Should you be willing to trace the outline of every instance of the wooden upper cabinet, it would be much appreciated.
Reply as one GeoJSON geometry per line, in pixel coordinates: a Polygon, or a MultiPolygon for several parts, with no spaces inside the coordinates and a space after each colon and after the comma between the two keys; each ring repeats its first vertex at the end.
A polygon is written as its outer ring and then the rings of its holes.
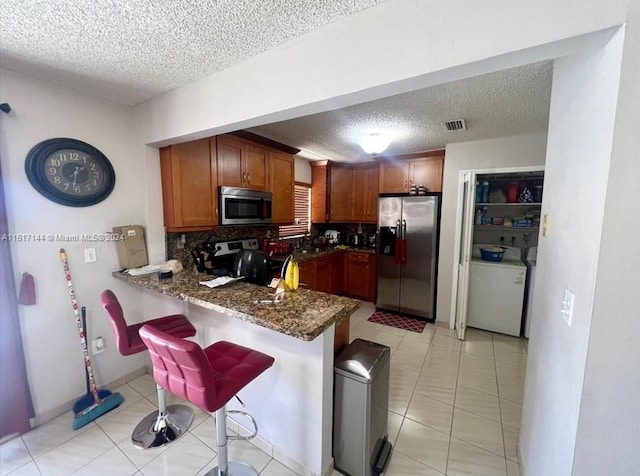
{"type": "Polygon", "coordinates": [[[326,223],[329,221],[327,196],[327,189],[329,168],[326,161],[318,161],[314,162],[311,162],[312,184],[311,191],[311,219],[312,223],[326,223]]]}
{"type": "Polygon", "coordinates": [[[331,222],[347,222],[352,221],[351,209],[353,193],[352,182],[353,172],[351,167],[332,167],[330,171],[330,200],[329,217],[331,222]]]}
{"type": "Polygon", "coordinates": [[[267,149],[231,135],[217,136],[218,168],[218,182],[220,186],[228,186],[263,190],[267,190],[269,185],[268,178],[268,153],[267,149]]]}
{"type": "Polygon", "coordinates": [[[244,168],[246,188],[265,190],[269,189],[268,174],[268,160],[269,152],[265,147],[251,145],[247,145],[246,159],[244,168]]]}
{"type": "Polygon", "coordinates": [[[437,150],[424,153],[413,154],[388,158],[383,158],[380,163],[380,172],[379,189],[380,193],[408,193],[412,183],[417,186],[422,185],[426,187],[428,192],[442,192],[442,179],[444,156],[444,150],[437,150]]]}
{"type": "Polygon", "coordinates": [[[294,190],[294,163],[293,156],[282,152],[270,151],[269,166],[270,187],[269,188],[272,192],[272,224],[292,224],[294,221],[294,205],[295,201],[294,190]]]}
{"type": "Polygon", "coordinates": [[[352,220],[356,222],[366,222],[377,223],[377,208],[379,183],[378,185],[379,175],[377,164],[375,167],[368,167],[364,168],[356,167],[353,168],[352,193],[353,198],[352,203],[352,220]]]}
{"type": "Polygon", "coordinates": [[[409,190],[409,173],[410,165],[408,161],[392,160],[383,160],[380,165],[380,170],[379,193],[407,193],[409,190]]]}
{"type": "Polygon", "coordinates": [[[168,231],[187,231],[208,230],[218,225],[216,149],[215,139],[206,139],[168,146],[160,149],[160,159],[163,201],[164,223],[168,231]]]}
{"type": "Polygon", "coordinates": [[[442,192],[443,157],[428,157],[430,158],[419,159],[411,161],[410,175],[412,178],[412,182],[417,185],[424,185],[429,192],[442,192]]]}

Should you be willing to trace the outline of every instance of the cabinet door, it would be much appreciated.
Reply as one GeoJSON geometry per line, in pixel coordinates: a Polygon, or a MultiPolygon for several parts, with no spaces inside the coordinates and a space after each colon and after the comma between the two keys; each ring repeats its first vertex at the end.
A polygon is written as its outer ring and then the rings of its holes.
{"type": "MultiPolygon", "coordinates": [[[[356,222],[362,222],[367,221],[367,209],[369,196],[368,191],[368,169],[361,169],[355,168],[353,170],[352,191],[353,195],[352,206],[352,220],[356,222]]],[[[377,197],[377,187],[375,191],[377,197]]]]}
{"type": "Polygon", "coordinates": [[[269,159],[269,165],[270,189],[272,193],[272,224],[292,224],[294,220],[294,161],[292,156],[287,154],[271,151],[269,159]]]}
{"type": "Polygon", "coordinates": [[[316,166],[312,165],[311,169],[312,175],[311,202],[311,219],[312,223],[327,223],[329,218],[327,214],[327,166],[316,166]]]}
{"type": "Polygon", "coordinates": [[[168,231],[175,231],[204,230],[213,228],[218,224],[217,207],[217,179],[215,145],[215,140],[204,139],[165,147],[160,150],[164,221],[168,231]]]}
{"type": "Polygon", "coordinates": [[[379,193],[406,193],[409,189],[409,163],[406,161],[383,161],[380,166],[380,176],[379,193]]]}
{"type": "Polygon", "coordinates": [[[332,167],[330,171],[330,222],[347,222],[351,221],[352,194],[352,169],[349,167],[332,167]]]}
{"type": "Polygon", "coordinates": [[[246,151],[244,142],[232,136],[223,135],[217,137],[218,175],[218,184],[221,186],[244,187],[246,186],[243,173],[243,166],[246,151]]]}
{"type": "Polygon", "coordinates": [[[299,264],[299,282],[304,284],[312,290],[316,290],[316,260],[309,260],[299,264]]]}
{"type": "Polygon", "coordinates": [[[412,182],[417,185],[424,185],[429,192],[442,192],[442,183],[443,161],[442,157],[434,157],[432,158],[428,158],[411,160],[411,168],[410,173],[412,182]]]}
{"type": "Polygon", "coordinates": [[[368,169],[367,172],[365,216],[365,222],[377,223],[378,204],[379,182],[379,171],[377,167],[376,168],[368,169]]]}
{"type": "Polygon", "coordinates": [[[315,259],[316,265],[316,277],[315,290],[320,292],[331,293],[332,289],[333,260],[329,257],[315,259]]]}
{"type": "Polygon", "coordinates": [[[372,298],[370,287],[371,278],[370,255],[366,253],[356,252],[347,252],[345,263],[345,281],[344,286],[345,294],[365,300],[371,300],[372,298]]]}
{"type": "Polygon", "coordinates": [[[247,144],[246,149],[245,160],[243,166],[243,171],[244,187],[257,190],[268,190],[268,150],[262,147],[249,144],[247,144]]]}

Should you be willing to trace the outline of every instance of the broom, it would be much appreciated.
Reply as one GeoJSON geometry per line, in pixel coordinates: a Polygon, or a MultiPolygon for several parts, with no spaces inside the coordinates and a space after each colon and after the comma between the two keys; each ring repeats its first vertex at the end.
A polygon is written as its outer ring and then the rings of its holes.
{"type": "MultiPolygon", "coordinates": [[[[72,407],[74,414],[76,414],[92,406],[94,402],[94,396],[91,390],[89,376],[85,366],[86,395],[84,395],[75,402],[72,407]]],[[[86,313],[86,307],[82,306],[81,309],[83,335],[87,336],[86,313]]],[[[103,400],[113,393],[106,389],[98,389],[98,394],[100,399],[103,400]]]]}
{"type": "Polygon", "coordinates": [[[90,406],[75,413],[73,424],[72,426],[74,430],[78,429],[118,406],[123,402],[123,397],[118,393],[113,393],[103,398],[100,397],[96,384],[89,355],[86,339],[82,324],[77,302],[69,269],[67,257],[65,250],[61,247],[60,252],[60,257],[62,261],[69,292],[84,356],[86,370],[90,384],[90,390],[93,396],[93,401],[90,406]]]}

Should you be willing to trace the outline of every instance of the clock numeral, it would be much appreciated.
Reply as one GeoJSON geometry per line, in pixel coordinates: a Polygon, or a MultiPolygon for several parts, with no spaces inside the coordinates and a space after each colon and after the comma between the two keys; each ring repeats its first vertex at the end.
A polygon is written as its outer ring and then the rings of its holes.
{"type": "Polygon", "coordinates": [[[94,169],[95,171],[96,165],[95,163],[91,163],[90,165],[90,169],[93,171],[94,169]]]}
{"type": "Polygon", "coordinates": [[[86,165],[87,161],[87,157],[85,156],[82,157],[83,163],[85,163],[86,165]]]}
{"type": "Polygon", "coordinates": [[[67,155],[63,153],[59,153],[59,159],[61,162],[65,162],[69,159],[67,159],[67,155]]]}
{"type": "Polygon", "coordinates": [[[80,193],[81,191],[81,190],[80,186],[76,185],[73,189],[75,193],[80,193]]]}
{"type": "Polygon", "coordinates": [[[79,154],[75,152],[73,152],[70,154],[72,162],[73,161],[78,161],[79,159],[79,154]]]}
{"type": "Polygon", "coordinates": [[[91,191],[91,186],[92,185],[89,184],[85,185],[85,191],[91,191]]]}
{"type": "Polygon", "coordinates": [[[61,183],[61,178],[59,176],[55,176],[53,180],[54,180],[54,183],[59,184],[61,183]]]}
{"type": "Polygon", "coordinates": [[[57,171],[58,170],[54,167],[50,167],[49,171],[51,175],[56,175],[57,171]]]}
{"type": "Polygon", "coordinates": [[[97,171],[93,171],[93,174],[94,178],[98,179],[100,177],[100,173],[97,171]]]}
{"type": "Polygon", "coordinates": [[[59,161],[61,160],[57,159],[52,158],[51,161],[51,166],[54,167],[59,167],[61,162],[59,161]]]}
{"type": "Polygon", "coordinates": [[[93,185],[96,186],[97,186],[97,180],[93,180],[93,185]]]}
{"type": "Polygon", "coordinates": [[[69,185],[68,183],[67,183],[62,184],[64,185],[65,192],[67,189],[68,191],[69,185]]]}

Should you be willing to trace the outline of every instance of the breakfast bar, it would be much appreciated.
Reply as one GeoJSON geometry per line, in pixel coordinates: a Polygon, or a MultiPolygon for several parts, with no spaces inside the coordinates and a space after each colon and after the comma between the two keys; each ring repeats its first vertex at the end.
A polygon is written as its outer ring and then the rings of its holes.
{"type": "MultiPolygon", "coordinates": [[[[210,280],[210,276],[189,271],[183,271],[168,279],[159,279],[157,274],[134,276],[114,271],[113,278],[141,289],[146,315],[165,314],[168,310],[185,314],[197,329],[196,340],[202,347],[221,340],[226,340],[258,350],[275,358],[274,366],[249,385],[240,395],[248,412],[257,420],[259,432],[255,441],[260,448],[300,474],[323,475],[332,466],[331,437],[333,406],[333,364],[335,327],[352,314],[361,304],[358,300],[309,290],[302,287],[294,292],[287,292],[279,303],[271,303],[270,288],[246,283],[240,281],[214,288],[205,287],[199,282],[210,280]]],[[[229,404],[228,409],[241,409],[235,399],[229,404]]]]}

